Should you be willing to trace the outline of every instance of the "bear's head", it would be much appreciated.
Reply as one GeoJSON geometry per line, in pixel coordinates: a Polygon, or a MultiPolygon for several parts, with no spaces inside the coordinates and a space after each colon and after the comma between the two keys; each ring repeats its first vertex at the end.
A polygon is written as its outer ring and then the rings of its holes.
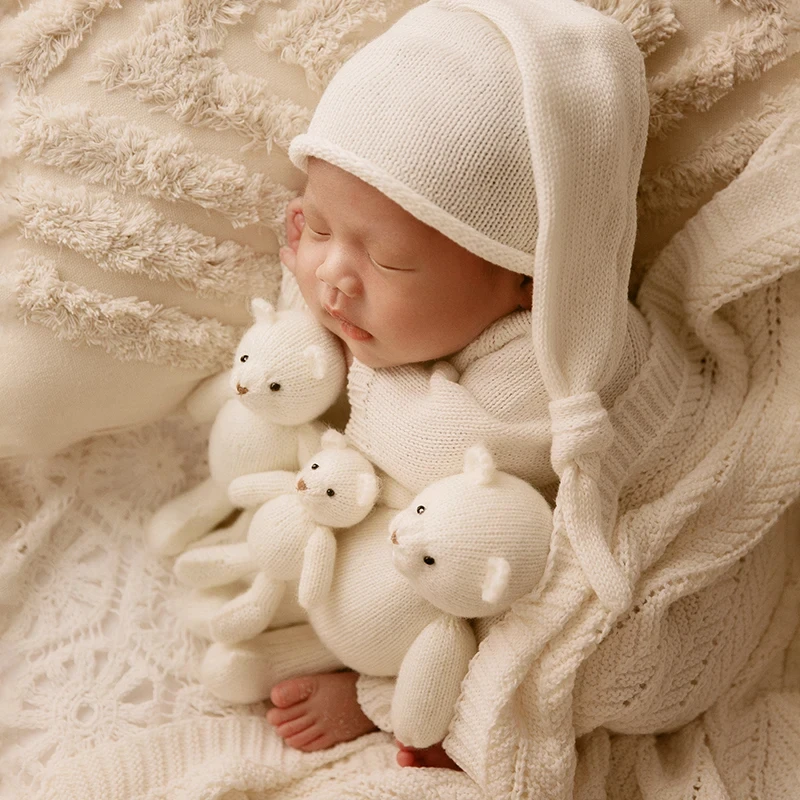
{"type": "Polygon", "coordinates": [[[466,618],[490,616],[506,610],[513,602],[536,588],[545,569],[553,526],[551,509],[540,493],[523,480],[497,470],[489,453],[480,445],[466,451],[464,472],[438,481],[423,490],[407,508],[397,514],[390,524],[393,563],[422,597],[447,613],[466,618]]]}
{"type": "Polygon", "coordinates": [[[294,310],[275,311],[271,304],[261,299],[253,299],[251,308],[256,322],[245,333],[237,348],[231,376],[232,387],[243,404],[253,411],[263,415],[271,422],[283,425],[298,425],[313,420],[333,405],[344,388],[346,377],[346,363],[340,341],[304,311],[294,310]]]}
{"type": "Polygon", "coordinates": [[[379,490],[379,482],[372,464],[359,452],[348,446],[346,438],[335,430],[329,430],[322,437],[323,449],[314,455],[297,474],[297,491],[306,509],[316,522],[334,528],[345,528],[356,524],[365,518],[375,504],[379,490]]]}

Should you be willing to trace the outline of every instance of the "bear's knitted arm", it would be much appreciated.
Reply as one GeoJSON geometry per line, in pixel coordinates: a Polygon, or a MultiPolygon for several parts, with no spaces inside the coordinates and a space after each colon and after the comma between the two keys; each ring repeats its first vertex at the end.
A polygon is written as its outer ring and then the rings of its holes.
{"type": "Polygon", "coordinates": [[[174,566],[175,575],[182,584],[195,588],[208,588],[224,585],[243,578],[254,571],[253,561],[247,543],[234,543],[192,548],[180,555],[174,566]]]}
{"type": "Polygon", "coordinates": [[[324,600],[328,593],[332,584],[336,554],[336,539],[331,529],[326,527],[318,526],[310,536],[304,551],[303,564],[298,587],[298,602],[305,609],[309,609],[324,600]]]}
{"type": "Polygon", "coordinates": [[[188,413],[195,422],[201,423],[212,422],[226,401],[236,396],[231,385],[231,377],[232,371],[229,369],[203,380],[188,397],[185,402],[185,406],[188,413]]]}
{"type": "Polygon", "coordinates": [[[249,508],[261,505],[278,496],[294,492],[297,480],[296,473],[282,470],[271,471],[240,476],[232,481],[228,488],[228,497],[231,503],[240,508],[249,508]]]}
{"type": "Polygon", "coordinates": [[[408,650],[401,665],[392,702],[391,716],[394,735],[402,744],[417,748],[429,747],[443,740],[447,733],[470,661],[478,650],[473,631],[466,620],[444,614],[425,627],[408,650]]]}

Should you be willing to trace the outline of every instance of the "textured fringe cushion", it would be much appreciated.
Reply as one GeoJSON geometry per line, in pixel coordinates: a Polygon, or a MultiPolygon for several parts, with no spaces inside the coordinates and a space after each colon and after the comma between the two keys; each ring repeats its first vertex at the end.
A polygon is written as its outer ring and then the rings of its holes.
{"type": "Polygon", "coordinates": [[[3,346],[0,404],[0,456],[51,452],[94,433],[153,421],[174,409],[200,379],[226,366],[248,319],[247,298],[255,294],[275,301],[281,281],[278,257],[285,205],[302,187],[303,177],[285,155],[290,139],[306,128],[320,93],[343,61],[417,2],[411,0],[269,3],[258,0],[206,0],[120,3],[113,0],[41,0],[3,23],[0,33],[0,60],[18,87],[16,110],[9,122],[17,159],[5,162],[4,206],[0,221],[0,336],[3,346]]]}
{"type": "Polygon", "coordinates": [[[788,0],[593,0],[594,7],[613,13],[628,24],[645,54],[651,104],[649,140],[643,163],[638,196],[638,229],[631,281],[634,287],[665,244],[716,192],[728,185],[743,169],[752,155],[785,118],[800,109],[800,1],[788,0]]]}
{"type": "MultiPolygon", "coordinates": [[[[307,0],[280,4],[251,0],[158,1],[50,0],[19,4],[6,1],[0,8],[21,12],[0,27],[0,60],[20,91],[11,133],[18,157],[5,165],[5,207],[0,213],[0,340],[4,344],[0,426],[0,455],[49,452],[97,432],[158,419],[179,404],[199,379],[224,367],[247,318],[244,298],[255,293],[274,299],[279,283],[278,251],[284,205],[301,187],[302,177],[285,156],[289,140],[306,128],[319,95],[340,65],[364,43],[381,32],[419,0],[307,0]]],[[[757,147],[799,103],[796,77],[800,69],[797,1],[739,0],[719,5],[710,0],[591,0],[591,5],[627,24],[647,58],[652,123],[639,192],[639,233],[633,273],[634,284],[672,233],[718,190],[737,176],[757,147]]]]}

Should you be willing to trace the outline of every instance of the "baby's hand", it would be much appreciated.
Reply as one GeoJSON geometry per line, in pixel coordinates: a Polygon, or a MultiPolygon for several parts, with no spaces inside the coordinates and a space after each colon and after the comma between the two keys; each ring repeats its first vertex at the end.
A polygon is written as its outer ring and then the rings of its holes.
{"type": "Polygon", "coordinates": [[[290,272],[294,275],[295,269],[296,256],[302,232],[305,222],[302,210],[303,198],[297,197],[291,201],[287,206],[285,218],[286,228],[287,246],[280,248],[279,254],[281,262],[286,265],[290,272]]]}

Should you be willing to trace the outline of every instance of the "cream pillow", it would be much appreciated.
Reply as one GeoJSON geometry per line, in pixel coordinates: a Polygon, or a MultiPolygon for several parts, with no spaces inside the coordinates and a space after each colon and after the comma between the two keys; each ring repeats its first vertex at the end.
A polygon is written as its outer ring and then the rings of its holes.
{"type": "MultiPolygon", "coordinates": [[[[302,178],[285,156],[289,140],[306,126],[319,95],[341,62],[421,0],[304,0],[274,4],[253,0],[130,0],[120,9],[112,0],[38,0],[1,26],[0,57],[19,86],[18,110],[10,128],[19,156],[4,165],[12,218],[0,209],[0,455],[50,452],[89,435],[154,420],[174,409],[201,378],[225,366],[247,317],[246,299],[254,294],[274,299],[279,285],[278,249],[285,203],[302,187],[302,178]]],[[[800,101],[799,0],[587,0],[629,26],[646,57],[652,105],[651,132],[639,190],[639,232],[634,259],[633,288],[660,249],[694,212],[741,171],[752,153],[800,101]]]]}
{"type": "Polygon", "coordinates": [[[302,188],[303,177],[285,156],[290,139],[305,129],[322,90],[343,61],[420,0],[265,3],[258,0],[162,0],[158,2],[98,0],[39,0],[0,26],[0,59],[4,64],[4,200],[0,221],[0,456],[50,453],[89,435],[153,421],[174,409],[200,379],[227,366],[240,333],[249,320],[248,298],[257,294],[275,301],[280,282],[279,248],[286,202],[302,188]],[[12,118],[8,115],[10,77],[19,89],[12,118]]]}

